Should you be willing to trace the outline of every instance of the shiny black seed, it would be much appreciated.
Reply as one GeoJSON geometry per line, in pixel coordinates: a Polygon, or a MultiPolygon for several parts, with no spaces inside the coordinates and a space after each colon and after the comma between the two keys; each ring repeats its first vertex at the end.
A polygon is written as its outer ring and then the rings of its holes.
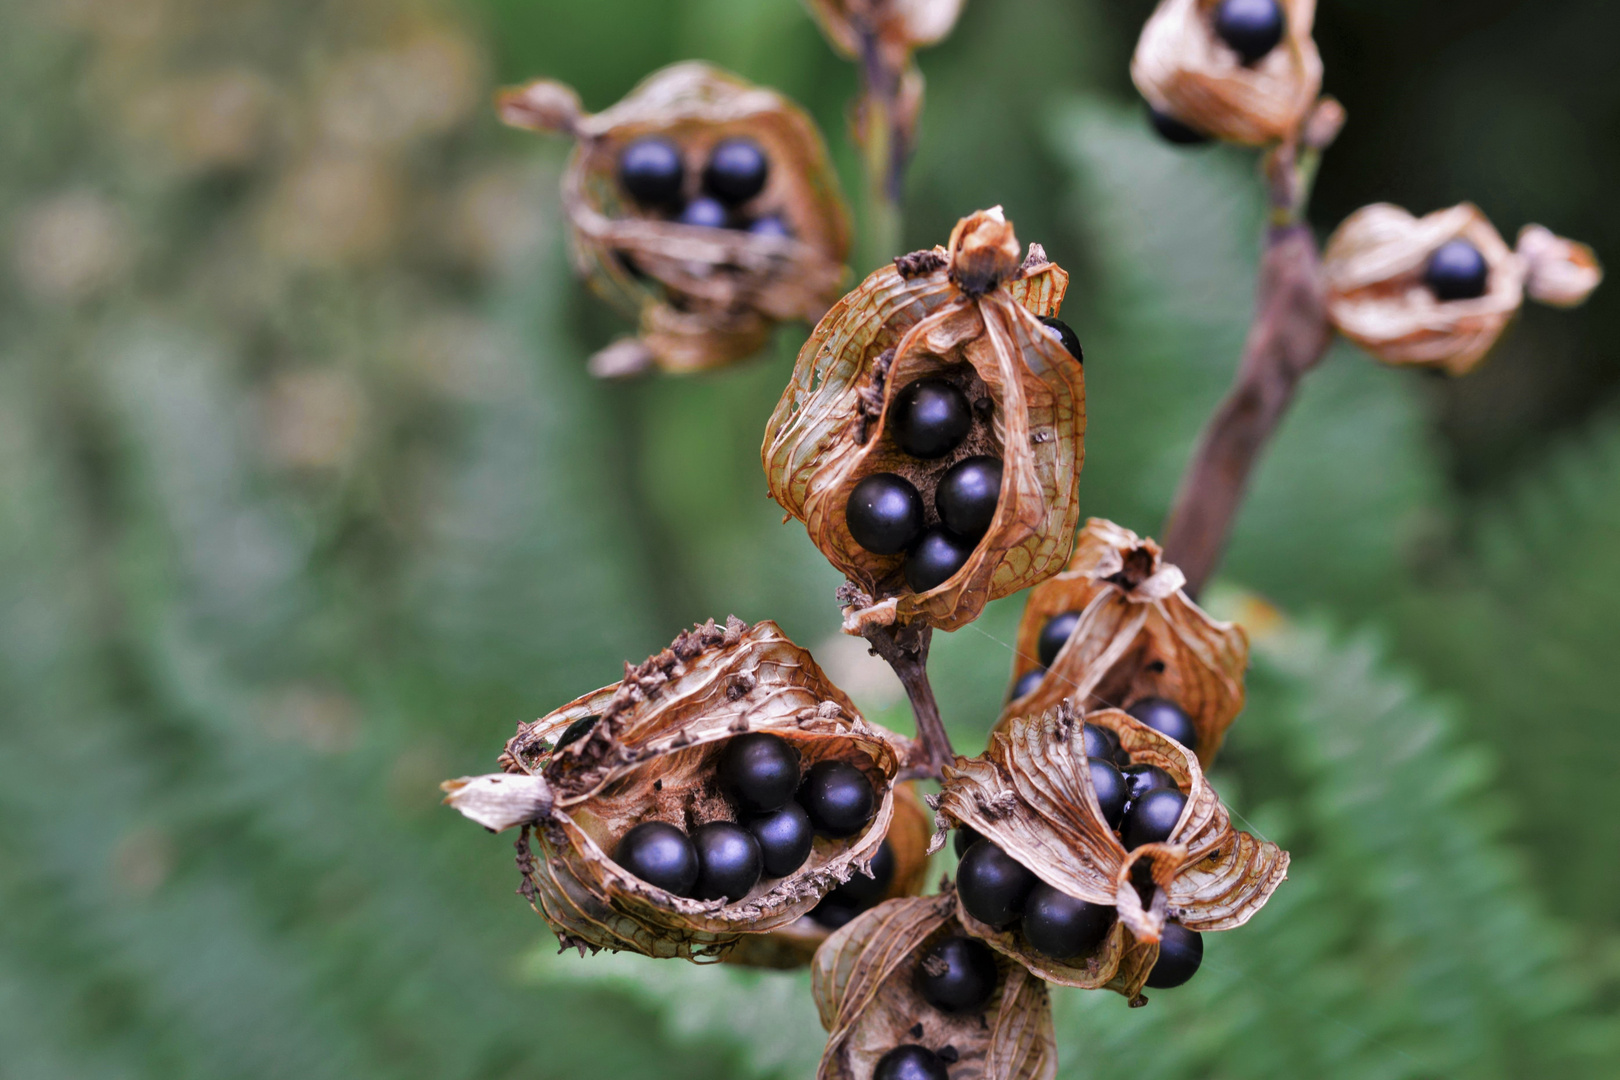
{"type": "Polygon", "coordinates": [[[590,715],[580,718],[571,723],[563,732],[556,742],[554,749],[560,750],[583,737],[591,731],[600,719],[599,715],[590,715]]]}
{"type": "Polygon", "coordinates": [[[809,918],[829,930],[835,930],[845,925],[859,915],[865,908],[835,897],[830,894],[820,901],[809,913],[809,918]]]}
{"type": "Polygon", "coordinates": [[[1204,144],[1210,141],[1210,137],[1168,113],[1150,107],[1149,112],[1150,122],[1157,133],[1168,142],[1177,145],[1195,145],[1204,144]]]}
{"type": "Polygon", "coordinates": [[[960,825],[956,828],[953,843],[955,853],[959,860],[970,846],[982,838],[977,831],[967,825],[960,825]]]}
{"type": "Polygon", "coordinates": [[[696,899],[711,900],[725,898],[731,901],[741,900],[758,883],[762,873],[762,853],[758,842],[749,830],[733,822],[715,821],[698,827],[692,834],[691,841],[697,852],[699,871],[693,894],[696,899]]]}
{"type": "Polygon", "coordinates": [[[885,839],[870,862],[871,878],[857,870],[849,880],[836,887],[830,894],[843,901],[857,905],[861,911],[881,902],[892,884],[896,868],[896,860],[889,840],[885,839]]]}
{"type": "Polygon", "coordinates": [[[958,1013],[980,1011],[993,995],[999,982],[999,970],[992,949],[976,939],[954,935],[939,941],[922,954],[914,976],[917,992],[933,1007],[945,1012],[958,1013]]]}
{"type": "Polygon", "coordinates": [[[873,1080],[950,1080],[946,1064],[931,1050],[916,1044],[903,1044],[886,1053],[878,1062],[872,1074],[873,1080]]]}
{"type": "Polygon", "coordinates": [[[1159,956],[1145,983],[1147,987],[1162,989],[1177,987],[1187,982],[1199,970],[1203,957],[1204,947],[1201,935],[1174,922],[1166,922],[1162,930],[1159,956]]]}
{"type": "Polygon", "coordinates": [[[700,196],[689,201],[675,219],[680,224],[710,228],[724,228],[728,223],[728,213],[724,206],[716,200],[705,196],[700,196]]]}
{"type": "Polygon", "coordinates": [[[1180,743],[1189,750],[1197,752],[1198,744],[1197,732],[1188,714],[1174,703],[1161,698],[1144,698],[1130,705],[1125,711],[1147,726],[1180,743]]]}
{"type": "Polygon", "coordinates": [[[649,884],[680,896],[690,896],[699,874],[697,850],[682,830],[668,823],[652,821],[635,826],[620,841],[615,851],[614,860],[627,871],[649,884]]]}
{"type": "Polygon", "coordinates": [[[1488,265],[1479,250],[1466,240],[1454,239],[1443,244],[1431,255],[1425,271],[1425,283],[1442,302],[1478,298],[1486,293],[1488,282],[1488,265]]]}
{"type": "Polygon", "coordinates": [[[1099,757],[1091,757],[1089,761],[1093,789],[1104,818],[1111,829],[1118,829],[1125,813],[1127,798],[1127,788],[1118,768],[1109,760],[1099,757]]]}
{"type": "Polygon", "coordinates": [[[734,798],[745,813],[754,814],[780,809],[792,800],[800,784],[800,753],[792,744],[774,734],[761,732],[736,736],[728,742],[720,758],[718,774],[722,787],[734,798]]]}
{"type": "Polygon", "coordinates": [[[763,863],[763,871],[766,876],[779,877],[792,873],[801,867],[811,854],[815,831],[805,810],[797,802],[790,802],[780,809],[751,818],[746,826],[760,845],[763,863]]]}
{"type": "Polygon", "coordinates": [[[1124,847],[1129,851],[1145,844],[1163,842],[1168,839],[1179,820],[1186,804],[1186,798],[1179,791],[1172,789],[1159,789],[1147,793],[1142,798],[1131,803],[1119,830],[1124,847]]]}
{"type": "Polygon", "coordinates": [[[947,470],[937,486],[935,498],[936,508],[946,528],[959,537],[974,541],[980,539],[990,527],[998,505],[1002,474],[1002,460],[989,456],[974,456],[961,460],[947,470]]]}
{"type": "Polygon", "coordinates": [[[1048,316],[1040,316],[1038,320],[1052,331],[1063,346],[1076,360],[1083,362],[1083,352],[1078,337],[1070,326],[1059,318],[1048,316]]]}
{"type": "Polygon", "coordinates": [[[791,238],[793,234],[791,230],[781,217],[774,215],[770,215],[754,220],[748,227],[748,231],[755,236],[775,238],[791,238]]]}
{"type": "Polygon", "coordinates": [[[871,782],[859,769],[842,761],[824,760],[811,767],[797,797],[818,833],[838,838],[852,836],[863,828],[874,811],[875,795],[871,782]]]}
{"type": "Polygon", "coordinates": [[[1083,729],[1083,746],[1087,757],[1116,761],[1121,752],[1121,748],[1117,734],[1110,729],[1092,724],[1084,724],[1083,729]]]}
{"type": "Polygon", "coordinates": [[[946,455],[963,441],[971,428],[972,414],[967,397],[956,385],[943,378],[929,377],[915,380],[899,391],[890,407],[889,427],[896,444],[906,453],[919,458],[934,459],[946,455]]]}
{"type": "Polygon", "coordinates": [[[1016,681],[1010,694],[1009,701],[1015,701],[1024,697],[1033,692],[1042,682],[1046,673],[1045,668],[1036,668],[1027,672],[1016,681]]]}
{"type": "Polygon", "coordinates": [[[987,839],[982,839],[969,847],[958,866],[957,890],[964,909],[977,920],[999,929],[1008,926],[1021,915],[1027,895],[1037,880],[1032,873],[987,839]]]}
{"type": "Polygon", "coordinates": [[[1042,882],[1033,888],[1026,902],[1021,927],[1026,940],[1035,951],[1057,959],[1071,959],[1092,954],[1106,938],[1116,919],[1114,906],[1091,903],[1068,895],[1042,882]]]}
{"type": "Polygon", "coordinates": [[[1160,767],[1147,764],[1134,764],[1123,767],[1120,771],[1126,785],[1128,802],[1135,802],[1152,790],[1168,789],[1175,790],[1178,786],[1172,776],[1160,767]]]}
{"type": "Polygon", "coordinates": [[[1285,29],[1284,14],[1278,0],[1221,0],[1216,10],[1214,24],[1216,34],[1239,54],[1245,64],[1252,64],[1271,52],[1281,42],[1285,29]]]}
{"type": "Polygon", "coordinates": [[[1050,619],[1043,628],[1038,639],[1037,654],[1042,665],[1049,667],[1063,646],[1072,634],[1080,619],[1080,612],[1065,612],[1050,619]]]}
{"type": "Polygon", "coordinates": [[[666,207],[678,203],[682,190],[684,170],[680,153],[673,143],[658,137],[646,137],[630,142],[620,153],[618,164],[618,177],[621,185],[635,201],[649,206],[666,207]]]}
{"type": "Polygon", "coordinates": [[[940,586],[961,569],[973,552],[975,542],[960,539],[944,528],[936,526],[926,530],[905,560],[904,575],[907,584],[914,592],[923,593],[940,586]]]}
{"type": "Polygon", "coordinates": [[[845,509],[846,523],[852,536],[861,547],[876,554],[897,554],[914,544],[922,532],[925,518],[923,502],[915,487],[902,477],[892,473],[877,473],[864,478],[856,484],[847,501],[845,509]]]}
{"type": "Polygon", "coordinates": [[[703,176],[704,189],[718,199],[730,205],[739,205],[757,196],[764,188],[769,170],[768,158],[757,144],[749,139],[728,139],[718,144],[712,152],[703,176]]]}

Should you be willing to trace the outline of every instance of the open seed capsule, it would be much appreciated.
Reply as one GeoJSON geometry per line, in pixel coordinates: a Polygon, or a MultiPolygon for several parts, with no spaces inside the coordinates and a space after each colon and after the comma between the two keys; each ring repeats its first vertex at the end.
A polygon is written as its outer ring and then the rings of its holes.
{"type": "Polygon", "coordinates": [[[894,781],[907,749],[904,739],[864,721],[846,696],[770,621],[749,627],[733,617],[722,628],[712,621],[679,636],[669,648],[627,671],[623,682],[593,692],[520,729],[499,759],[505,773],[446,782],[447,802],[488,829],[521,828],[518,860],[525,894],[567,947],[623,949],[659,957],[720,955],[740,937],[791,925],[875,856],[894,822],[894,781]],[[754,806],[774,801],[784,761],[808,771],[832,761],[869,781],[874,797],[869,820],[844,837],[817,836],[804,863],[785,877],[762,876],[762,850],[746,828],[751,811],[739,802],[739,784],[754,789],[754,806]],[[765,736],[791,750],[788,754],[736,754],[730,748],[741,738],[756,743],[765,736]],[[657,881],[638,876],[614,857],[620,854],[657,881]],[[682,843],[695,863],[688,868],[682,843]]]}

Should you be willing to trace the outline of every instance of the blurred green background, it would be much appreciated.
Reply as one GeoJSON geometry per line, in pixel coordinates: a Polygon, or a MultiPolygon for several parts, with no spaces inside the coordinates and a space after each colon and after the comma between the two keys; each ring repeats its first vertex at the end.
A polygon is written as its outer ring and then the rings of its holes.
{"type": "MultiPolygon", "coordinates": [[[[794,0],[279,0],[13,0],[0,11],[0,1078],[779,1078],[812,1076],[822,1039],[802,979],[614,957],[563,957],[518,896],[510,846],[438,806],[438,780],[488,769],[514,725],[601,684],[703,617],[775,618],[884,722],[909,726],[892,686],[836,628],[835,574],[764,496],[757,442],[805,330],[790,326],[758,361],[707,377],[600,386],[582,361],[623,328],[567,274],[555,188],[566,146],[498,128],[487,105],[493,85],[543,74],[567,80],[598,110],[662,63],[701,56],[786,91],[822,122],[850,192],[860,190],[841,117],[855,82],[794,0]]],[[[1451,382],[1382,368],[1344,347],[1307,384],[1245,508],[1214,605],[1258,592],[1291,617],[1257,642],[1249,699],[1215,779],[1244,822],[1296,853],[1291,879],[1250,926],[1212,938],[1200,978],[1136,1011],[1114,994],[1055,994],[1064,1078],[1483,1078],[1620,1075],[1620,716],[1620,299],[1612,283],[1573,314],[1531,307],[1479,375],[1451,382]]],[[[1259,220],[1253,154],[1226,148],[1177,153],[1149,137],[1125,72],[1145,0],[971,0],[953,37],[920,57],[930,90],[909,187],[908,246],[936,243],[960,214],[995,202],[1074,274],[1066,316],[1086,343],[1090,420],[1083,510],[1154,532],[1198,429],[1230,377],[1248,317],[1259,220]]],[[[1324,232],[1356,206],[1386,198],[1420,212],[1472,198],[1508,236],[1529,221],[1619,252],[1620,89],[1611,59],[1620,10],[1599,0],[1414,5],[1393,0],[1328,0],[1316,34],[1351,123],[1326,160],[1312,218],[1324,232]]],[[[935,675],[959,749],[977,751],[1003,691],[1020,597],[936,644],[935,675]]]]}

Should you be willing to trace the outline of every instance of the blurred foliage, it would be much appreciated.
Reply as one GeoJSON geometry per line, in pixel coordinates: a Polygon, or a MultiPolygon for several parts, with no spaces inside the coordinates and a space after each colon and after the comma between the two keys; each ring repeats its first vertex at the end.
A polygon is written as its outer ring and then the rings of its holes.
{"type": "MultiPolygon", "coordinates": [[[[849,191],[861,190],[841,118],[855,81],[793,0],[488,0],[464,7],[371,0],[27,0],[0,8],[0,566],[0,1077],[805,1077],[821,1041],[800,977],[558,955],[518,897],[509,848],[437,807],[437,780],[487,769],[511,726],[599,684],[705,616],[775,617],[884,723],[908,724],[887,672],[836,631],[835,575],[763,494],[757,439],[804,332],[791,326],[757,363],[710,377],[603,387],[582,366],[618,325],[566,275],[555,192],[563,145],[497,129],[485,105],[494,82],[545,73],[571,81],[599,109],[660,63],[702,55],[799,97],[825,126],[849,191]]],[[[1267,635],[1218,785],[1251,822],[1298,853],[1293,878],[1252,926],[1211,940],[1209,971],[1137,1012],[1112,995],[1058,995],[1066,1075],[1419,1077],[1606,1076],[1620,1070],[1612,1019],[1620,960],[1614,792],[1620,420],[1609,410],[1616,304],[1603,289],[1583,313],[1533,313],[1478,379],[1429,384],[1340,350],[1309,383],[1260,475],[1232,545],[1227,577],[1308,618],[1267,635]]],[[[1087,346],[1091,424],[1085,509],[1153,532],[1199,426],[1227,382],[1247,318],[1258,211],[1246,153],[1174,153],[1148,138],[1122,72],[1147,3],[972,2],[953,38],[920,58],[931,89],[912,178],[908,241],[937,243],[960,213],[995,202],[1076,275],[1067,314],[1087,346]]],[[[1430,205],[1472,196],[1510,230],[1531,218],[1603,246],[1617,220],[1600,195],[1620,88],[1594,74],[1612,12],[1591,0],[1469,8],[1366,0],[1322,12],[1322,47],[1353,122],[1323,173],[1321,225],[1374,197],[1430,205]]],[[[1003,693],[1020,597],[936,644],[934,675],[959,747],[976,751],[1003,693]]]]}

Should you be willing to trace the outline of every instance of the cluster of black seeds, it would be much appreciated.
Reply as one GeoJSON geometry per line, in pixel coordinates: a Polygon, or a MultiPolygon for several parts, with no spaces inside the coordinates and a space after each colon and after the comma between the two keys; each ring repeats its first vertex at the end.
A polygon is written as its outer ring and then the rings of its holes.
{"type": "MultiPolygon", "coordinates": [[[[974,918],[999,930],[1017,929],[1033,951],[1065,962],[1088,956],[1104,943],[1117,918],[1116,908],[1071,897],[1045,883],[993,843],[964,826],[958,829],[954,844],[960,859],[956,886],[964,909],[974,918]]],[[[1185,809],[1186,797],[1169,774],[1155,765],[1133,763],[1111,730],[1086,723],[1082,732],[1094,790],[1105,820],[1127,850],[1167,840],[1185,809]]],[[[1165,924],[1159,960],[1146,982],[1149,987],[1167,988],[1183,984],[1198,970],[1203,948],[1201,936],[1174,923],[1165,924]]],[[[1173,709],[1185,720],[1185,715],[1168,702],[1148,698],[1152,712],[1173,709]]]]}
{"type": "MultiPolygon", "coordinates": [[[[1282,40],[1286,31],[1286,17],[1279,0],[1222,0],[1213,11],[1213,28],[1216,36],[1236,53],[1244,66],[1252,66],[1271,53],[1282,40]]],[[[1154,128],[1166,141],[1180,145],[1193,145],[1208,142],[1209,136],[1176,117],[1157,109],[1150,109],[1150,119],[1154,128]]]]}
{"type": "MultiPolygon", "coordinates": [[[[938,940],[920,954],[913,976],[913,986],[929,1007],[953,1016],[982,1015],[995,994],[1000,981],[1000,969],[994,953],[984,942],[962,935],[951,935],[938,940]]],[[[948,1080],[948,1066],[956,1062],[958,1054],[954,1046],[948,1045],[933,1049],[916,1042],[899,1045],[885,1054],[874,1069],[873,1080],[948,1080]]],[[[926,1030],[925,1021],[920,1019],[907,1033],[911,1039],[922,1039],[926,1030]]]]}
{"type": "Polygon", "coordinates": [[[754,140],[734,137],[717,143],[700,175],[698,192],[691,195],[681,149],[668,138],[647,135],[627,144],[619,154],[617,173],[621,187],[639,205],[679,224],[704,227],[744,229],[759,236],[786,237],[793,235],[786,222],[777,214],[748,215],[743,208],[764,190],[770,169],[769,158],[754,140]]]}
{"type": "Polygon", "coordinates": [[[858,833],[872,817],[877,797],[869,778],[851,764],[835,760],[819,761],[801,775],[800,753],[790,742],[770,733],[752,733],[731,738],[720,755],[717,778],[736,809],[736,821],[712,821],[695,828],[689,836],[676,825],[659,821],[644,822],[630,829],[615,847],[614,860],[641,880],[679,896],[707,900],[742,900],[763,877],[780,878],[796,871],[809,859],[815,834],[845,839],[858,833]]]}

